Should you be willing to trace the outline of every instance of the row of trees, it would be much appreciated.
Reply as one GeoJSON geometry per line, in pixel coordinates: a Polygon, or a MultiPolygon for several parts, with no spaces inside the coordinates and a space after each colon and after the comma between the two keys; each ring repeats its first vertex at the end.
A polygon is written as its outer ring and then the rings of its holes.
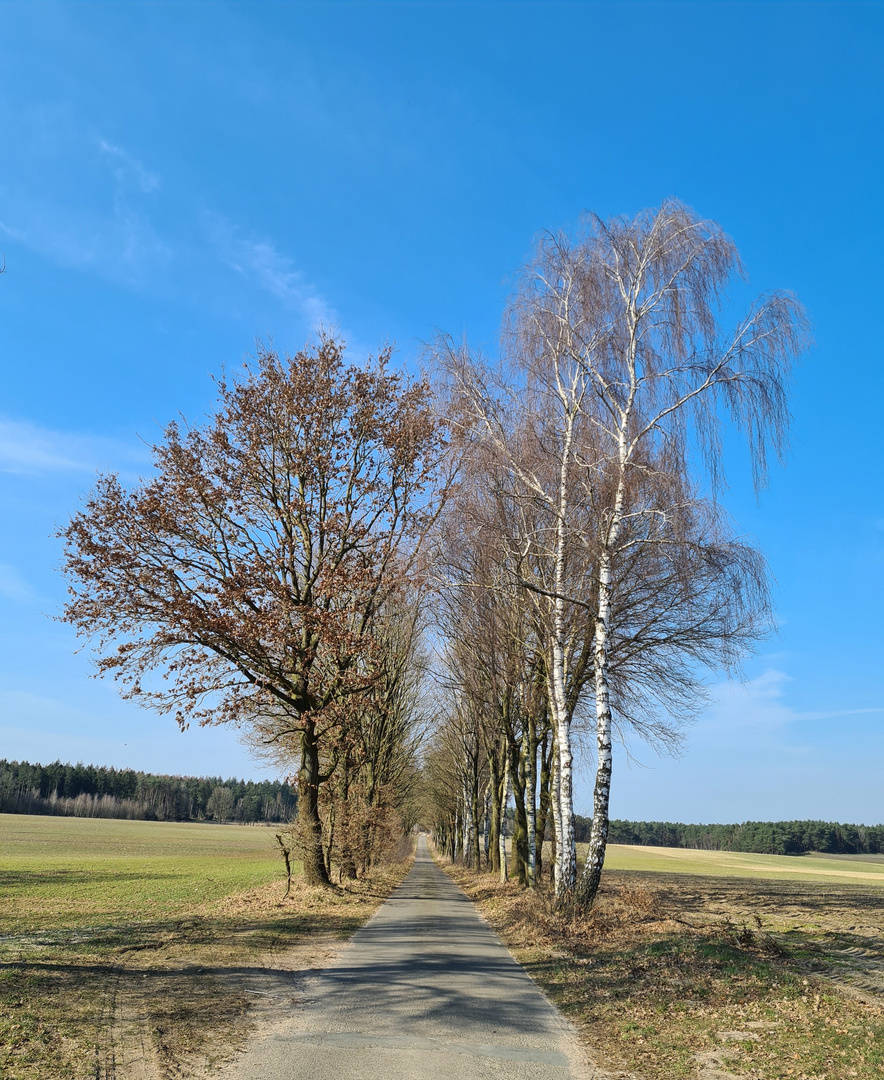
{"type": "Polygon", "coordinates": [[[49,765],[0,760],[0,812],[173,821],[202,820],[278,823],[289,822],[297,811],[297,793],[289,784],[277,781],[246,781],[233,778],[154,775],[140,771],[55,762],[49,765]]]}
{"type": "Polygon", "coordinates": [[[727,425],[746,436],[757,483],[764,480],[768,452],[785,447],[789,366],[806,342],[804,312],[787,293],[762,296],[729,333],[724,328],[725,291],[742,270],[733,242],[716,226],[675,201],[630,220],[590,218],[577,235],[544,238],[508,306],[498,363],[443,338],[427,354],[439,385],[391,373],[388,350],[358,366],[346,365],[342,343],[329,336],[289,358],[263,348],[239,379],[218,382],[219,405],[203,427],[170,426],[154,450],[155,476],[129,491],[107,474],[62,534],[72,595],[64,617],[96,644],[99,672],[117,677],[125,694],[191,723],[235,725],[264,754],[297,771],[300,852],[309,881],[326,882],[333,861],[349,876],[372,857],[381,837],[421,816],[451,853],[505,870],[501,828],[510,797],[515,803],[513,846],[517,878],[532,887],[543,873],[543,837],[550,835],[555,892],[561,903],[591,904],[599,883],[607,839],[613,737],[632,732],[670,750],[700,703],[707,668],[733,669],[769,625],[768,579],[763,557],[737,533],[714,499],[727,425]],[[581,730],[594,742],[596,775],[589,858],[578,876],[572,787],[575,749],[581,730]],[[438,689],[429,748],[421,769],[417,747],[429,720],[421,640],[438,644],[438,689]]]}
{"type": "Polygon", "coordinates": [[[218,406],[203,426],[170,425],[154,450],[154,476],[128,491],[114,474],[102,475],[81,510],[61,532],[72,595],[63,617],[94,642],[99,673],[116,677],[125,696],[176,716],[179,724],[228,724],[294,778],[298,796],[297,844],[308,882],[327,883],[333,860],[348,877],[370,862],[391,833],[410,823],[410,805],[418,773],[417,746],[425,719],[415,686],[420,670],[421,599],[427,572],[423,541],[444,495],[445,426],[435,414],[429,385],[389,371],[389,349],[360,366],[345,364],[343,343],[329,336],[290,358],[264,348],[238,379],[218,381],[218,406]]]}
{"type": "Polygon", "coordinates": [[[818,821],[746,822],[740,824],[689,824],[665,822],[638,822],[611,820],[610,841],[614,843],[762,853],[783,855],[813,852],[836,854],[884,854],[884,825],[871,826],[818,821]]]}
{"type": "Polygon", "coordinates": [[[613,738],[633,733],[664,749],[676,749],[683,725],[703,702],[703,680],[708,669],[732,670],[770,625],[768,578],[763,556],[737,534],[713,495],[722,481],[721,448],[726,434],[746,437],[757,485],[765,479],[768,454],[785,448],[789,367],[807,341],[802,307],[785,292],[762,296],[729,332],[724,325],[727,289],[742,270],[736,248],[720,228],[675,201],[630,220],[589,218],[579,234],[544,237],[508,305],[500,361],[494,364],[452,340],[438,344],[433,357],[446,375],[446,408],[462,453],[460,478],[443,515],[436,554],[448,707],[427,764],[435,833],[448,853],[507,873],[498,834],[508,796],[515,801],[514,872],[529,887],[540,878],[543,836],[552,836],[555,892],[561,902],[589,906],[598,888],[607,843],[613,738]],[[578,876],[572,791],[575,738],[584,731],[595,745],[595,778],[592,821],[586,865],[578,876]]]}

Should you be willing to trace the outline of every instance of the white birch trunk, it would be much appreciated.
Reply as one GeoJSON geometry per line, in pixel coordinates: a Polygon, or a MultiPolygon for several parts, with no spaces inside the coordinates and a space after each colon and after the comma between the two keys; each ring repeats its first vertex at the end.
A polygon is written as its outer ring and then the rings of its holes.
{"type": "Polygon", "coordinates": [[[523,752],[525,763],[525,795],[527,827],[528,864],[527,869],[528,887],[532,889],[536,887],[536,770],[537,766],[536,757],[537,748],[532,734],[533,722],[529,724],[526,718],[523,728],[523,752]]]}
{"type": "Polygon", "coordinates": [[[505,883],[508,879],[507,857],[506,848],[506,813],[508,797],[509,777],[509,756],[507,753],[505,761],[503,782],[502,789],[499,843],[500,865],[500,881],[505,883]]]}
{"type": "Polygon", "coordinates": [[[613,563],[623,524],[624,505],[627,470],[631,452],[628,442],[628,429],[636,390],[635,367],[635,337],[633,333],[628,361],[631,383],[630,393],[620,416],[618,436],[618,478],[611,518],[599,562],[599,595],[594,640],[594,687],[595,691],[597,764],[593,798],[593,814],[587,858],[575,898],[579,906],[587,908],[592,905],[599,887],[606,849],[609,826],[609,809],[612,766],[612,720],[608,663],[611,626],[613,576],[613,563]]]}
{"type": "Polygon", "coordinates": [[[558,807],[556,859],[557,863],[556,896],[560,900],[571,894],[576,884],[576,859],[572,783],[572,771],[573,759],[567,701],[566,636],[565,602],[566,588],[566,522],[568,510],[568,494],[570,458],[573,430],[573,418],[569,417],[564,436],[559,484],[554,561],[553,637],[552,646],[552,690],[551,701],[558,758],[557,781],[558,807]]]}
{"type": "Polygon", "coordinates": [[[555,837],[555,848],[556,854],[553,860],[553,876],[555,896],[560,895],[560,865],[558,857],[559,839],[561,832],[561,805],[560,800],[557,744],[553,734],[554,744],[551,767],[552,771],[550,786],[550,811],[553,817],[553,825],[555,837]]]}
{"type": "Polygon", "coordinates": [[[486,867],[488,867],[490,846],[491,811],[491,780],[486,787],[484,799],[483,841],[484,854],[486,867]]]}
{"type": "Polygon", "coordinates": [[[471,800],[468,784],[464,780],[463,789],[464,808],[463,821],[463,840],[462,847],[464,858],[464,862],[467,866],[471,866],[472,862],[472,833],[473,821],[472,798],[471,800]]]}
{"type": "Polygon", "coordinates": [[[605,856],[608,832],[610,791],[612,770],[612,718],[610,704],[608,661],[608,639],[609,635],[611,575],[610,557],[606,553],[600,562],[600,594],[594,646],[594,681],[595,685],[597,764],[593,798],[593,814],[587,858],[576,892],[578,906],[590,907],[598,890],[605,856]]]}

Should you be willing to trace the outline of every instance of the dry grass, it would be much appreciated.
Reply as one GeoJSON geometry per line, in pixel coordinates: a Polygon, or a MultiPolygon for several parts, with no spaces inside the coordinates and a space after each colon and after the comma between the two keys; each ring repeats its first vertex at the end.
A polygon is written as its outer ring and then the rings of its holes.
{"type": "Polygon", "coordinates": [[[151,849],[122,851],[118,843],[101,865],[89,863],[88,851],[111,835],[114,823],[97,822],[81,831],[80,865],[75,875],[56,865],[47,878],[47,858],[78,860],[78,852],[56,850],[51,825],[41,867],[13,855],[0,868],[13,884],[0,908],[0,1075],[6,1080],[169,1080],[198,1075],[230,1056],[259,1023],[287,1009],[298,999],[300,974],[322,963],[372,913],[406,873],[408,862],[392,865],[344,888],[308,888],[295,877],[292,896],[285,901],[281,858],[267,864],[252,851],[259,840],[231,832],[185,834],[156,823],[137,823],[151,849]],[[173,872],[156,869],[152,847],[173,839],[173,872]],[[207,881],[204,845],[210,840],[216,846],[207,881]],[[58,896],[67,888],[77,902],[65,909],[58,896]],[[138,887],[150,902],[138,904],[138,887]],[[250,874],[257,886],[245,889],[250,874]],[[269,868],[277,879],[267,882],[269,868]]]}
{"type": "Polygon", "coordinates": [[[884,1071],[884,985],[876,982],[877,965],[884,955],[881,936],[882,890],[838,885],[822,887],[793,882],[692,877],[684,874],[609,873],[595,907],[587,917],[574,918],[557,911],[549,895],[528,893],[450,866],[449,871],[469,894],[539,984],[579,1028],[599,1066],[617,1074],[646,1080],[755,1078],[759,1080],[879,1080],[884,1071]],[[844,945],[863,929],[862,947],[844,945]]]}

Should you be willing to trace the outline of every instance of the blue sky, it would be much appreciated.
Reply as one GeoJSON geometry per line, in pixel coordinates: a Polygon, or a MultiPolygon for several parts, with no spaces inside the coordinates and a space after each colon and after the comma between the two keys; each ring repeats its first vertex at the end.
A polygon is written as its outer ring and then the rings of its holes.
{"type": "MultiPolygon", "coordinates": [[[[884,293],[882,181],[884,5],[847,3],[260,3],[28,3],[0,3],[0,245],[8,267],[0,283],[0,756],[46,761],[57,757],[165,771],[260,775],[231,732],[189,731],[120,701],[113,686],[95,681],[68,628],[48,619],[64,599],[53,529],[67,519],[100,466],[134,479],[146,466],[145,442],[180,411],[197,418],[212,404],[211,373],[237,366],[259,338],[293,351],[320,321],[340,326],[358,354],[393,340],[405,366],[440,328],[492,349],[508,284],[541,230],[572,226],[584,210],[627,215],[674,195],[722,224],[740,247],[755,289],[792,288],[810,310],[817,343],[795,380],[793,454],[757,502],[739,448],[729,455],[727,507],[766,552],[776,577],[780,631],[747,666],[745,684],[717,685],[681,759],[662,761],[635,745],[641,767],[619,761],[611,808],[616,817],[698,820],[792,817],[884,821],[884,672],[881,618],[884,596],[881,297],[884,293]]],[[[586,775],[577,802],[589,804],[586,775]]]]}

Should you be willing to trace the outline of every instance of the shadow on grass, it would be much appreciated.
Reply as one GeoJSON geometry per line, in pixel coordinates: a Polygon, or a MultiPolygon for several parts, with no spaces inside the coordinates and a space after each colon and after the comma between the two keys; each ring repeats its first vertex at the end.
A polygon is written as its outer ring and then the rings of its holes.
{"type": "Polygon", "coordinates": [[[3,936],[0,941],[3,953],[27,952],[36,947],[80,954],[84,952],[122,954],[157,949],[210,947],[214,948],[247,945],[261,950],[295,945],[311,934],[347,936],[364,923],[364,916],[357,914],[292,913],[273,918],[254,919],[205,917],[117,923],[107,926],[55,929],[48,927],[35,931],[3,936]]]}
{"type": "Polygon", "coordinates": [[[884,989],[884,891],[871,885],[673,874],[650,871],[612,871],[606,874],[596,907],[587,916],[565,917],[546,896],[528,897],[491,881],[466,882],[471,894],[487,902],[489,915],[529,972],[581,1029],[604,1065],[655,1080],[694,1076],[822,1077],[879,1080],[884,1064],[884,1027],[881,994],[884,989]],[[807,959],[829,966],[825,980],[817,978],[807,959]],[[850,980],[852,992],[844,995],[845,977],[850,980]]]}
{"type": "MultiPolygon", "coordinates": [[[[149,911],[142,920],[130,912],[93,913],[94,924],[87,926],[81,912],[42,910],[37,897],[12,899],[20,931],[0,937],[0,1075],[5,1080],[72,1080],[84,1077],[117,1077],[119,1062],[151,1057],[156,1075],[179,1076],[191,1071],[190,1063],[221,1061],[246,1037],[257,1017],[289,1014],[297,998],[299,981],[341,941],[359,927],[402,878],[405,866],[394,865],[371,880],[323,890],[298,884],[297,894],[284,901],[279,883],[266,883],[160,917],[149,911]],[[71,916],[80,921],[74,928],[64,925],[71,916]]],[[[135,870],[125,880],[156,880],[161,875],[135,870]]],[[[47,872],[43,880],[69,882],[72,875],[47,872]]],[[[101,876],[90,871],[81,876],[101,883],[101,876]]],[[[118,888],[121,875],[114,872],[108,879],[118,888]]],[[[36,875],[28,873],[28,885],[33,886],[36,875]]]]}
{"type": "Polygon", "coordinates": [[[782,910],[786,904],[793,903],[810,912],[829,913],[834,905],[880,917],[884,914],[884,888],[863,884],[850,885],[801,880],[791,881],[760,878],[667,874],[656,871],[618,871],[610,871],[607,876],[608,888],[634,883],[652,887],[663,905],[677,906],[684,912],[708,912],[710,904],[732,905],[736,901],[748,908],[768,908],[773,912],[782,910]]]}
{"type": "Polygon", "coordinates": [[[184,874],[165,873],[151,870],[143,872],[113,870],[106,872],[65,868],[40,871],[26,870],[0,870],[0,889],[6,891],[23,890],[45,885],[53,886],[62,881],[66,884],[73,881],[80,882],[114,884],[143,881],[160,881],[182,879],[184,874]]]}
{"type": "Polygon", "coordinates": [[[299,980],[311,969],[297,965],[274,970],[271,957],[299,944],[315,943],[320,950],[349,935],[364,922],[365,913],[285,911],[280,904],[280,913],[223,917],[197,916],[68,931],[46,929],[37,934],[22,934],[2,942],[5,962],[0,963],[0,1075],[18,1080],[57,1080],[61,1077],[86,1075],[79,1064],[69,1072],[61,1069],[54,1046],[74,1047],[83,1060],[96,1060],[103,1071],[94,1075],[113,1076],[113,1062],[132,1052],[125,1041],[142,1039],[162,1065],[161,1075],[177,1075],[178,1065],[193,1054],[222,1053],[247,1035],[254,1005],[270,1002],[281,1009],[292,1009],[299,980]]]}

